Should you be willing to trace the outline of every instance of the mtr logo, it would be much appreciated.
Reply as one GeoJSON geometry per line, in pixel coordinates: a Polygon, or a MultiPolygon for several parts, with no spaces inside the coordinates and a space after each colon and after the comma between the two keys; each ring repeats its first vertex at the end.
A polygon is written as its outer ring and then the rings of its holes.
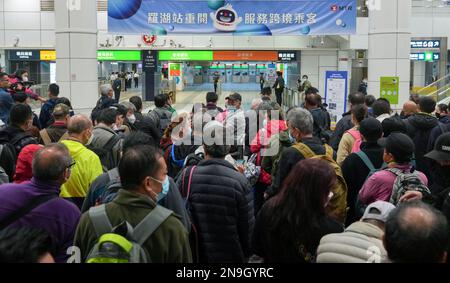
{"type": "Polygon", "coordinates": [[[350,11],[354,8],[351,5],[347,6],[332,5],[331,7],[331,11],[335,12],[342,11],[350,11]]]}

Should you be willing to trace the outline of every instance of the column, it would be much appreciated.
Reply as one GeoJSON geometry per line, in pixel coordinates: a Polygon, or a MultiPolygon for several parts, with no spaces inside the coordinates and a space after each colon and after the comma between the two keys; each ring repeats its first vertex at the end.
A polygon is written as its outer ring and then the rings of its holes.
{"type": "Polygon", "coordinates": [[[368,60],[368,94],[372,94],[376,97],[380,97],[380,77],[385,76],[399,76],[399,100],[398,104],[391,107],[396,108],[401,108],[404,102],[409,99],[410,75],[410,43],[411,33],[410,29],[411,9],[411,0],[377,0],[380,4],[369,11],[369,37],[368,60]]]}
{"type": "Polygon", "coordinates": [[[59,0],[55,2],[55,17],[56,51],[57,55],[56,66],[56,78],[57,82],[60,86],[60,95],[70,99],[74,109],[78,110],[82,109],[86,110],[94,107],[99,95],[98,85],[97,48],[97,1],[87,0],[59,0]]]}

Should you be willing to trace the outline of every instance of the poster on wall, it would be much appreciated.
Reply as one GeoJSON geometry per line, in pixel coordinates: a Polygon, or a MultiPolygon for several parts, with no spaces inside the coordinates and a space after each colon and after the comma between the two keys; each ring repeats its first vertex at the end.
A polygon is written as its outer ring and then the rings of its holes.
{"type": "Polygon", "coordinates": [[[174,80],[176,85],[176,90],[180,90],[179,91],[183,90],[184,87],[182,77],[182,67],[180,63],[169,63],[169,80],[174,80]]]}
{"type": "Polygon", "coordinates": [[[399,77],[380,77],[380,97],[383,98],[387,99],[390,103],[395,105],[398,104],[399,98],[399,77]]]}
{"type": "Polygon", "coordinates": [[[336,123],[342,118],[342,114],[347,111],[347,100],[348,78],[348,73],[345,71],[326,71],[325,96],[325,100],[328,105],[328,110],[331,116],[332,123],[336,123]]]}
{"type": "Polygon", "coordinates": [[[279,1],[267,0],[207,0],[203,1],[193,0],[108,0],[108,29],[109,33],[166,35],[175,34],[188,34],[241,35],[245,36],[254,35],[347,35],[356,33],[356,23],[357,7],[356,0],[283,0],[281,6],[279,1]]]}

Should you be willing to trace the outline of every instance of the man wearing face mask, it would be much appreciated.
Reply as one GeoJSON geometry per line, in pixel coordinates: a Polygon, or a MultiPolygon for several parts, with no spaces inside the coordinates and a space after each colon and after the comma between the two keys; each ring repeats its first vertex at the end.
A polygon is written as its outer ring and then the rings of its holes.
{"type": "Polygon", "coordinates": [[[435,147],[432,151],[424,156],[432,160],[431,172],[433,176],[434,182],[430,187],[431,192],[435,199],[435,205],[437,209],[442,209],[442,204],[447,197],[447,203],[450,204],[450,198],[448,198],[450,191],[450,133],[447,133],[440,136],[436,141],[435,147]]]}
{"type": "Polygon", "coordinates": [[[242,100],[242,96],[238,93],[234,93],[225,98],[227,101],[226,119],[224,124],[227,132],[227,136],[233,136],[233,143],[231,148],[230,153],[235,159],[242,159],[243,157],[242,146],[244,142],[245,133],[246,125],[246,119],[244,111],[241,108],[242,100]]]}
{"type": "MultiPolygon", "coordinates": [[[[125,222],[134,227],[156,208],[158,200],[163,197],[168,186],[167,170],[163,156],[155,147],[147,145],[138,145],[127,150],[124,154],[119,165],[119,173],[123,188],[119,190],[116,198],[105,206],[106,213],[113,228],[125,222]]],[[[192,262],[188,233],[180,221],[179,217],[175,214],[171,214],[142,245],[143,248],[154,263],[185,263],[192,262]]],[[[97,241],[96,233],[88,212],[82,215],[75,237],[74,245],[80,247],[82,260],[85,261],[88,254],[97,241]]]]}
{"type": "Polygon", "coordinates": [[[61,188],[61,197],[65,198],[72,201],[81,209],[87,191],[92,182],[103,172],[101,163],[99,157],[85,146],[92,142],[93,137],[93,126],[91,120],[87,117],[83,115],[76,115],[71,117],[67,126],[69,138],[61,142],[62,144],[66,145],[69,150],[71,156],[76,163],[73,167],[70,178],[61,188]]]}
{"type": "MultiPolygon", "coordinates": [[[[305,145],[317,155],[326,155],[326,149],[322,142],[319,138],[313,136],[314,123],[312,114],[307,110],[300,108],[295,108],[288,111],[287,120],[289,127],[289,138],[293,145],[298,143],[302,143],[305,145]]],[[[287,177],[292,169],[297,163],[306,157],[297,149],[292,145],[291,147],[284,149],[279,160],[278,167],[278,171],[276,174],[271,186],[266,192],[265,196],[266,198],[271,197],[278,193],[282,185],[282,183],[287,177]]],[[[333,159],[336,160],[336,152],[333,151],[333,159]]]]}
{"type": "Polygon", "coordinates": [[[94,127],[92,143],[87,147],[96,153],[100,158],[102,165],[106,171],[111,169],[117,166],[119,161],[121,148],[122,146],[123,137],[114,131],[114,126],[122,114],[117,111],[118,110],[112,108],[108,108],[101,111],[97,120],[97,125],[94,127]]]}

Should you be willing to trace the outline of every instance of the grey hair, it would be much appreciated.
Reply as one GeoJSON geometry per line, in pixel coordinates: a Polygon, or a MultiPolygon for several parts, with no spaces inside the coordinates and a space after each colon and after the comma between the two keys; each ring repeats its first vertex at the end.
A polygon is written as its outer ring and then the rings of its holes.
{"type": "Polygon", "coordinates": [[[290,110],[287,116],[287,120],[289,121],[289,125],[297,129],[303,134],[307,135],[313,133],[313,119],[312,114],[308,111],[304,109],[300,108],[295,108],[290,110]]]}
{"type": "Polygon", "coordinates": [[[128,101],[124,101],[119,104],[123,106],[128,110],[126,111],[133,110],[131,111],[136,112],[136,108],[134,104],[128,101]]]}
{"type": "Polygon", "coordinates": [[[34,156],[32,162],[32,169],[33,175],[36,179],[46,181],[55,181],[59,179],[71,163],[72,159],[69,152],[67,147],[63,144],[59,143],[53,143],[37,151],[34,156]]]}
{"type": "Polygon", "coordinates": [[[107,95],[112,89],[112,88],[111,84],[104,84],[100,86],[100,91],[102,95],[107,95]]]}

